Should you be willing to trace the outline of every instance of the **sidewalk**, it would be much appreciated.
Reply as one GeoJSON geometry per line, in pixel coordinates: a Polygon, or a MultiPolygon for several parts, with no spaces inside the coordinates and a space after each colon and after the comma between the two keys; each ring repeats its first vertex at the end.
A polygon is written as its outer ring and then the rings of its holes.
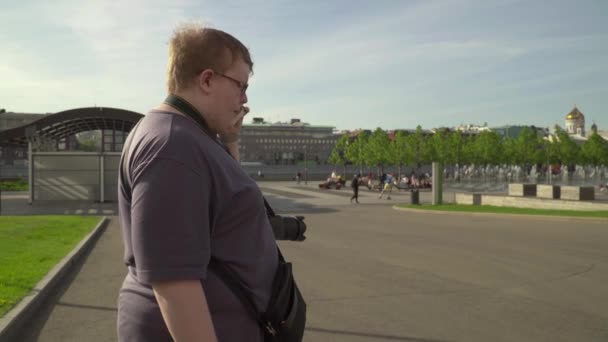
{"type": "MultiPolygon", "coordinates": [[[[27,192],[4,193],[2,195],[2,215],[74,214],[79,215],[106,215],[110,220],[105,231],[91,250],[90,254],[86,256],[59,288],[56,294],[47,300],[17,341],[30,342],[80,341],[103,342],[116,340],[117,295],[127,270],[122,263],[123,247],[115,203],[103,203],[53,202],[28,204],[27,192]]],[[[309,214],[316,212],[334,212],[329,207],[338,205],[353,206],[348,201],[351,190],[333,191],[318,190],[313,186],[297,187],[287,182],[260,183],[273,206],[281,212],[298,212],[309,214]]],[[[374,192],[361,197],[369,197],[370,204],[390,204],[391,202],[377,200],[374,192]]]]}
{"type": "Polygon", "coordinates": [[[80,342],[84,341],[97,342],[116,341],[116,334],[117,294],[126,273],[126,269],[122,262],[123,251],[120,228],[117,217],[111,217],[106,229],[89,254],[72,276],[67,279],[55,297],[51,298],[43,305],[43,309],[31,320],[32,325],[16,340],[26,342],[40,341],[45,342],[80,342]]]}
{"type": "MultiPolygon", "coordinates": [[[[304,214],[309,229],[305,243],[280,242],[282,251],[297,271],[298,284],[306,297],[309,310],[305,341],[340,341],[387,340],[410,341],[488,341],[497,335],[518,341],[605,340],[608,312],[596,303],[607,301],[602,279],[607,279],[605,244],[608,238],[604,223],[588,221],[578,225],[563,221],[508,217],[499,220],[412,212],[406,215],[391,208],[396,203],[407,203],[409,192],[394,193],[394,200],[378,200],[377,193],[362,191],[362,205],[349,204],[349,190],[320,190],[310,183],[308,187],[286,182],[261,182],[269,201],[278,212],[304,214]]],[[[111,220],[88,256],[84,258],[54,298],[50,298],[16,342],[116,341],[116,298],[126,270],[121,261],[123,250],[117,216],[107,215],[111,220]]],[[[83,210],[90,214],[99,209],[95,203],[66,209],[50,208],[57,212],[83,210]]],[[[105,203],[100,210],[112,210],[105,203]]]]}

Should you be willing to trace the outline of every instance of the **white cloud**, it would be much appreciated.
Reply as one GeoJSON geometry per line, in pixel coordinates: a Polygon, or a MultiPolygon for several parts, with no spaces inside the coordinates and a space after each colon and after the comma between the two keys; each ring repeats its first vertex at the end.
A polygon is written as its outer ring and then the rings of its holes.
{"type": "Polygon", "coordinates": [[[31,43],[8,35],[7,30],[0,34],[4,45],[0,60],[3,78],[11,81],[2,84],[1,102],[7,103],[2,98],[22,99],[16,94],[29,93],[29,100],[12,101],[16,110],[37,111],[57,111],[72,107],[94,105],[122,106],[128,109],[143,111],[151,105],[146,98],[153,98],[156,93],[160,99],[163,94],[167,44],[172,30],[178,22],[186,20],[191,13],[186,12],[192,6],[201,4],[196,1],[172,1],[169,6],[166,2],[141,0],[119,2],[65,0],[18,7],[6,12],[2,18],[7,26],[24,18],[36,18],[37,24],[26,29],[39,30],[29,34],[43,40],[44,31],[49,31],[48,37],[55,40],[48,43],[42,40],[31,43]],[[61,97],[63,101],[59,105],[55,97],[61,97]]]}
{"type": "Polygon", "coordinates": [[[3,52],[0,56],[0,73],[11,82],[0,83],[0,104],[8,109],[45,112],[93,104],[115,106],[143,112],[164,96],[164,71],[169,37],[176,23],[188,19],[201,18],[233,33],[251,47],[255,64],[251,99],[253,112],[286,120],[294,116],[319,123],[332,120],[333,124],[352,123],[353,114],[363,123],[376,108],[379,120],[392,120],[406,105],[412,110],[434,112],[439,116],[457,110],[479,112],[529,99],[496,96],[500,91],[525,87],[550,88],[551,83],[568,81],[583,73],[590,74],[596,69],[605,74],[607,70],[595,64],[551,76],[551,68],[538,72],[530,67],[519,74],[517,69],[499,85],[494,84],[499,71],[522,60],[540,63],[539,55],[558,56],[564,51],[576,54],[607,52],[608,38],[606,32],[574,32],[569,36],[551,35],[542,20],[529,24],[530,34],[524,35],[528,27],[506,23],[503,17],[494,24],[487,19],[482,27],[468,20],[471,15],[496,14],[497,9],[518,2],[525,7],[526,1],[431,0],[383,3],[382,7],[363,9],[360,2],[330,17],[336,6],[330,2],[285,3],[280,1],[231,2],[128,0],[122,2],[75,0],[60,0],[0,10],[0,39],[3,43],[3,52]],[[289,25],[292,17],[298,23],[315,22],[323,27],[289,25]]]}
{"type": "Polygon", "coordinates": [[[447,38],[439,36],[435,37],[408,32],[408,28],[434,21],[466,11],[473,3],[469,1],[425,1],[413,6],[407,5],[381,12],[345,27],[338,27],[333,31],[323,32],[322,36],[312,36],[305,40],[290,41],[286,40],[262,53],[263,59],[257,64],[256,75],[258,85],[273,87],[284,84],[286,79],[300,84],[317,82],[321,78],[325,81],[342,81],[380,72],[390,72],[392,68],[419,68],[424,65],[456,60],[467,60],[477,68],[481,68],[485,65],[495,65],[526,54],[527,48],[515,42],[495,37],[482,38],[478,37],[447,38]]]}

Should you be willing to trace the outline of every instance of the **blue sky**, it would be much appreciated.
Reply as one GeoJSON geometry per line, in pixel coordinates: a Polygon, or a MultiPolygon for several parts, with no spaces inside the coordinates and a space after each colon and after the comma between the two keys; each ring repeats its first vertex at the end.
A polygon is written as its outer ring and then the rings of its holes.
{"type": "Polygon", "coordinates": [[[330,125],[342,129],[381,127],[385,129],[450,126],[462,124],[532,124],[548,128],[557,123],[563,126],[565,116],[576,103],[586,116],[589,127],[594,120],[602,130],[608,127],[608,1],[517,0],[289,1],[253,1],[150,0],[96,1],[78,0],[22,1],[0,3],[0,107],[10,111],[44,113],[94,105],[123,108],[143,113],[160,103],[165,95],[165,70],[169,37],[178,22],[199,20],[235,35],[250,48],[254,61],[254,73],[248,93],[251,112],[245,122],[257,115],[271,121],[286,121],[293,117],[318,125],[330,125]]]}

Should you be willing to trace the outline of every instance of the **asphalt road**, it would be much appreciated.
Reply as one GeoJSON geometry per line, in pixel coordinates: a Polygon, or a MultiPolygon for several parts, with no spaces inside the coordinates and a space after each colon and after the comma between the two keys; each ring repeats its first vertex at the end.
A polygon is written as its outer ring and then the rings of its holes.
{"type": "MultiPolygon", "coordinates": [[[[362,191],[361,205],[350,205],[346,196],[310,188],[305,190],[289,184],[269,183],[262,184],[270,201],[278,212],[304,214],[308,225],[307,240],[301,243],[279,242],[285,257],[294,263],[296,278],[308,304],[308,325],[304,341],[406,341],[410,342],[593,341],[608,341],[608,220],[556,219],[403,212],[392,209],[390,205],[405,199],[408,194],[395,194],[392,201],[377,199],[376,194],[362,191]]],[[[24,333],[22,341],[115,341],[116,294],[125,273],[121,262],[122,249],[117,221],[115,218],[73,278],[24,333]]]]}

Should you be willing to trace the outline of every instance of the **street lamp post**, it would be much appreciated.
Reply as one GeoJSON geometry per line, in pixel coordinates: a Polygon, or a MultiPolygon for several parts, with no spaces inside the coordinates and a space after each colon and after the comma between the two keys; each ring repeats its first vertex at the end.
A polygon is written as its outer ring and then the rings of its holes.
{"type": "Polygon", "coordinates": [[[547,161],[547,176],[548,184],[552,184],[552,173],[550,161],[550,146],[548,143],[547,161]]]}
{"type": "MultiPolygon", "coordinates": [[[[0,164],[0,214],[1,216],[2,208],[2,202],[1,198],[2,194],[1,184],[2,180],[1,175],[1,161],[0,164]]],[[[2,154],[4,153],[0,153],[0,158],[2,158],[2,154]]]]}
{"type": "Polygon", "coordinates": [[[362,174],[362,168],[361,151],[361,144],[359,141],[358,147],[358,151],[359,167],[359,176],[363,175],[362,174]]]}
{"type": "Polygon", "coordinates": [[[304,172],[305,180],[305,185],[307,185],[308,172],[307,167],[307,147],[308,146],[304,145],[304,164],[305,168],[304,172]]]}

